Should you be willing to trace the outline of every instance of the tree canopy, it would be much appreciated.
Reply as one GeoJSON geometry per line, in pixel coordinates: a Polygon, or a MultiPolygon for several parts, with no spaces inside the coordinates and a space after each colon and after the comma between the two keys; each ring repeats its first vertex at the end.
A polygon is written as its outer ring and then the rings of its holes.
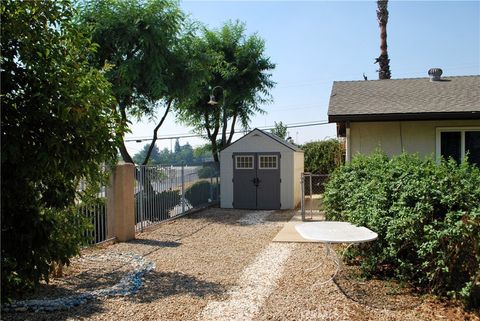
{"type": "Polygon", "coordinates": [[[227,23],[218,30],[209,30],[204,28],[203,33],[193,43],[198,60],[197,65],[203,65],[206,73],[203,81],[197,83],[196,91],[191,92],[180,100],[178,112],[179,119],[184,123],[195,128],[198,132],[202,132],[212,145],[212,153],[214,158],[217,163],[219,150],[231,144],[237,123],[247,129],[251,118],[255,113],[263,113],[261,105],[270,101],[271,97],[268,91],[275,85],[271,78],[271,71],[276,67],[265,54],[265,43],[256,33],[247,37],[244,23],[237,21],[227,23]],[[218,104],[213,106],[208,103],[211,94],[218,104]]]}
{"type": "MultiPolygon", "coordinates": [[[[93,42],[98,43],[98,49],[90,59],[93,66],[107,69],[105,75],[112,84],[113,92],[117,102],[117,110],[124,124],[128,124],[132,117],[139,119],[143,117],[155,118],[160,107],[164,106],[164,114],[154,131],[150,151],[153,149],[158,130],[164,121],[173,101],[186,93],[195,77],[194,66],[189,58],[191,56],[189,43],[192,37],[189,31],[191,29],[176,2],[167,0],[87,0],[80,7],[78,23],[90,29],[93,42]]],[[[120,149],[124,161],[133,162],[123,143],[120,149]]],[[[148,162],[149,152],[144,162],[148,162]]]]}
{"type": "Polygon", "coordinates": [[[76,223],[80,222],[75,211],[68,211],[77,196],[76,190],[79,178],[85,178],[93,185],[101,180],[99,174],[102,164],[115,160],[119,142],[117,138],[122,135],[122,128],[114,110],[115,101],[111,93],[110,85],[101,72],[88,64],[87,58],[94,53],[94,46],[79,28],[71,24],[74,14],[70,1],[20,1],[8,0],[1,3],[2,26],[1,31],[1,84],[2,102],[1,125],[1,163],[2,169],[1,192],[2,245],[1,249],[2,287],[2,297],[9,296],[14,292],[31,288],[43,278],[48,279],[50,261],[66,263],[71,256],[78,253],[83,231],[76,223]]]}
{"type": "Polygon", "coordinates": [[[273,133],[273,134],[283,139],[286,139],[287,134],[287,130],[288,128],[284,125],[282,121],[278,122],[280,123],[274,122],[275,127],[270,131],[273,133]]]}

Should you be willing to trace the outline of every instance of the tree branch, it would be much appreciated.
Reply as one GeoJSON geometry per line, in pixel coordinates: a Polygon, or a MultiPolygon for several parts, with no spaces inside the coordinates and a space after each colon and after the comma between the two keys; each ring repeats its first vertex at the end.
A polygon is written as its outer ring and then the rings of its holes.
{"type": "Polygon", "coordinates": [[[155,145],[155,143],[157,139],[157,134],[158,130],[162,125],[170,109],[173,99],[170,99],[167,104],[167,107],[164,114],[162,118],[158,124],[155,128],[153,133],[153,137],[151,143],[144,160],[142,163],[142,165],[146,165],[147,164],[153,149],[155,145]]]}

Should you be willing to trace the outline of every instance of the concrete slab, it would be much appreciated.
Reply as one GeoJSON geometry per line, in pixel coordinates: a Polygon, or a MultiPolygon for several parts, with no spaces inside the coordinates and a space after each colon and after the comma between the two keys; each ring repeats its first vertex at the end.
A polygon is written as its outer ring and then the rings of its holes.
{"type": "MultiPolygon", "coordinates": [[[[294,215],[290,221],[286,223],[273,240],[273,242],[290,242],[313,243],[319,243],[316,241],[308,240],[303,238],[295,229],[295,225],[303,223],[301,216],[301,212],[299,211],[294,215]]],[[[306,215],[307,220],[304,222],[317,221],[321,221],[325,220],[324,212],[318,212],[313,214],[310,220],[310,215],[306,215]]]]}

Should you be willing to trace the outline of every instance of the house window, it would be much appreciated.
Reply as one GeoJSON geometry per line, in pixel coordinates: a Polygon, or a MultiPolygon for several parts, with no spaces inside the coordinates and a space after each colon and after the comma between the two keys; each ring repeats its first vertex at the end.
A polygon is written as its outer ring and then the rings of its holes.
{"type": "Polygon", "coordinates": [[[274,155],[262,155],[260,156],[259,157],[259,162],[260,166],[258,167],[261,169],[277,169],[278,167],[278,162],[277,164],[278,158],[278,156],[274,155]]]}
{"type": "Polygon", "coordinates": [[[480,167],[480,127],[475,127],[463,128],[437,128],[437,157],[438,161],[442,157],[445,159],[452,158],[458,162],[461,162],[467,155],[470,162],[480,167]]]}
{"type": "Polygon", "coordinates": [[[235,161],[236,169],[253,169],[253,156],[235,156],[235,161]]]}

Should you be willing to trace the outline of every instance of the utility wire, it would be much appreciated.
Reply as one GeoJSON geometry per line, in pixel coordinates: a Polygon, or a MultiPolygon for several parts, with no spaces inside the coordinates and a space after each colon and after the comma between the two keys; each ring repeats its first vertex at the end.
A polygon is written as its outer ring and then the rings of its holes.
{"type": "MultiPolygon", "coordinates": [[[[287,129],[290,128],[296,128],[316,126],[325,125],[329,124],[327,120],[321,120],[317,121],[306,122],[286,124],[284,125],[287,129]]],[[[157,140],[164,140],[182,138],[202,137],[205,135],[199,134],[183,133],[183,134],[159,136],[158,135],[157,140]]],[[[123,141],[128,142],[136,142],[151,141],[153,137],[136,137],[138,138],[131,137],[133,138],[128,138],[123,141]]],[[[270,130],[275,128],[275,126],[263,126],[256,128],[263,130],[270,130]]],[[[243,133],[246,131],[240,130],[234,132],[234,134],[243,133]]],[[[222,136],[222,132],[217,135],[222,136]]],[[[227,132],[227,135],[231,133],[227,132]]]]}

